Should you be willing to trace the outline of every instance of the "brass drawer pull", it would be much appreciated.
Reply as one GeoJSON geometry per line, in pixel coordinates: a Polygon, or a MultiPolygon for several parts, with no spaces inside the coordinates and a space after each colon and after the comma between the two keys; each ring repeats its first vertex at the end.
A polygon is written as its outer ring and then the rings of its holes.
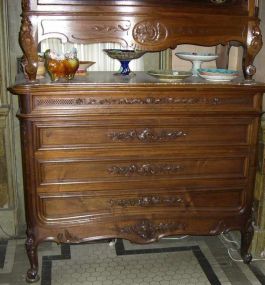
{"type": "Polygon", "coordinates": [[[114,141],[120,141],[137,140],[145,142],[167,141],[174,140],[180,137],[184,137],[188,134],[183,131],[184,130],[168,131],[164,130],[159,133],[157,133],[148,128],[141,130],[130,130],[127,132],[114,132],[109,134],[109,137],[114,141]]]}

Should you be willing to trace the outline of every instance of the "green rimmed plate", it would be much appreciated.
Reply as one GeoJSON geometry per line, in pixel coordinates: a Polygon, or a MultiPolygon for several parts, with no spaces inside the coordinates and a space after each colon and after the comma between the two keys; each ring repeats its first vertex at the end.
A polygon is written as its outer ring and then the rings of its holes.
{"type": "Polygon", "coordinates": [[[155,77],[160,80],[171,81],[179,81],[184,79],[192,75],[192,73],[188,71],[184,71],[166,70],[151,70],[146,73],[154,77],[155,77]]]}

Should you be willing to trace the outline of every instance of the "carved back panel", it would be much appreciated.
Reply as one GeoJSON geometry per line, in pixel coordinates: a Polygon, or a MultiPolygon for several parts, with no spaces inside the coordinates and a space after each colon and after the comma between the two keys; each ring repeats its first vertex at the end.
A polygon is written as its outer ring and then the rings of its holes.
{"type": "Polygon", "coordinates": [[[26,59],[25,69],[30,80],[34,80],[36,75],[38,43],[46,38],[57,37],[64,41],[79,43],[112,42],[118,42],[127,48],[151,51],[158,51],[170,48],[174,48],[179,44],[193,44],[209,46],[231,42],[237,42],[245,48],[244,73],[246,78],[251,78],[255,72],[253,62],[262,45],[259,27],[259,22],[254,0],[164,0],[161,6],[161,1],[153,0],[118,0],[114,1],[98,0],[22,0],[23,16],[20,34],[20,43],[26,59]]]}

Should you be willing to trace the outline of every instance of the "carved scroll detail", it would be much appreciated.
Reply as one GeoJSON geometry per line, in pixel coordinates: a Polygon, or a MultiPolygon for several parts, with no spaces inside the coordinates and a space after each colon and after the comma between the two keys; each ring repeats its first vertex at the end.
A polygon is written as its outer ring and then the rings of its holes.
{"type": "Polygon", "coordinates": [[[144,220],[140,222],[140,223],[124,227],[119,229],[119,232],[123,234],[133,234],[137,235],[143,239],[148,240],[156,238],[158,238],[160,234],[176,230],[181,230],[185,229],[185,225],[181,223],[163,223],[155,224],[148,220],[144,220]]]}
{"type": "Polygon", "coordinates": [[[157,204],[176,206],[185,206],[184,203],[183,199],[179,197],[167,197],[151,196],[146,196],[146,197],[127,199],[109,200],[111,207],[118,206],[124,207],[135,206],[139,206],[143,207],[148,206],[159,205],[157,204]]]}
{"type": "MultiPolygon", "coordinates": [[[[76,41],[84,43],[88,41],[93,42],[97,42],[101,39],[105,41],[115,41],[117,40],[121,43],[127,44],[126,38],[131,27],[131,23],[130,20],[96,20],[87,18],[77,19],[70,18],[66,19],[61,19],[54,17],[41,20],[41,33],[40,37],[45,36],[51,33],[55,34],[63,40],[76,41]],[[73,27],[70,29],[66,29],[70,26],[73,27]]],[[[98,18],[100,19],[100,15],[98,18]]]]}
{"type": "Polygon", "coordinates": [[[253,64],[255,58],[263,46],[262,37],[261,31],[259,26],[259,22],[255,21],[249,23],[248,29],[247,42],[247,46],[245,47],[245,51],[243,59],[244,73],[246,79],[252,79],[252,77],[256,72],[256,68],[253,64]]]}
{"type": "Polygon", "coordinates": [[[26,77],[30,80],[34,81],[36,78],[37,66],[38,62],[37,45],[34,36],[36,36],[31,22],[29,17],[23,17],[21,23],[21,27],[19,35],[19,39],[20,45],[24,53],[23,66],[24,72],[26,77]]]}
{"type": "Polygon", "coordinates": [[[121,32],[128,31],[130,28],[130,22],[127,23],[123,25],[119,24],[115,26],[107,25],[96,25],[91,27],[91,31],[92,30],[99,32],[121,32]]]}
{"type": "Polygon", "coordinates": [[[140,165],[136,164],[131,164],[133,165],[123,166],[113,166],[108,169],[109,173],[114,175],[127,176],[137,175],[142,176],[163,175],[175,174],[179,172],[183,167],[179,165],[171,165],[167,164],[163,165],[158,165],[144,164],[140,165]]]}
{"type": "Polygon", "coordinates": [[[133,37],[136,42],[143,44],[156,45],[165,40],[168,34],[168,32],[166,26],[162,23],[158,21],[143,21],[141,22],[136,24],[133,29],[133,37]]]}
{"type": "Polygon", "coordinates": [[[141,131],[135,130],[131,130],[127,132],[114,132],[109,134],[109,137],[114,141],[120,141],[137,140],[146,142],[150,142],[165,141],[174,140],[180,137],[183,137],[187,135],[184,131],[180,130],[174,131],[168,131],[164,130],[159,133],[155,133],[155,132],[147,128],[148,129],[140,130],[141,131]]]}
{"type": "Polygon", "coordinates": [[[26,11],[29,10],[30,6],[29,8],[29,0],[22,0],[22,4],[21,2],[22,7],[22,11],[26,11]]]}
{"type": "Polygon", "coordinates": [[[71,234],[68,230],[64,230],[64,232],[63,233],[59,233],[57,236],[57,240],[61,243],[68,243],[73,242],[71,243],[80,242],[81,240],[81,239],[71,234]]]}

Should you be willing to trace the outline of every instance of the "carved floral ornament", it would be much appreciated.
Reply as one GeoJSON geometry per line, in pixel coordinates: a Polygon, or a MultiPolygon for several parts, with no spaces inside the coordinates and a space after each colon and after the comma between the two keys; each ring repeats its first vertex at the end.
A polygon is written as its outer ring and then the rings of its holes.
{"type": "Polygon", "coordinates": [[[130,176],[135,175],[140,176],[144,176],[165,175],[171,175],[176,174],[184,168],[180,165],[162,164],[164,165],[156,164],[151,164],[145,163],[147,164],[134,164],[123,166],[112,166],[108,168],[108,170],[109,174],[113,175],[124,176],[130,176]]]}
{"type": "Polygon", "coordinates": [[[168,222],[162,223],[164,222],[158,223],[158,224],[148,220],[143,220],[139,222],[139,223],[127,226],[124,227],[119,229],[119,232],[123,234],[134,234],[138,236],[143,239],[148,240],[156,238],[160,237],[158,236],[162,234],[163,234],[167,232],[172,232],[178,230],[184,230],[185,228],[185,224],[180,223],[176,222],[168,222]]]}
{"type": "Polygon", "coordinates": [[[182,207],[186,206],[182,198],[177,196],[171,197],[150,196],[145,196],[145,197],[126,199],[121,199],[115,200],[111,199],[109,202],[111,207],[119,206],[122,207],[133,207],[137,206],[144,207],[157,205],[176,206],[182,207]]]}
{"type": "Polygon", "coordinates": [[[163,130],[159,132],[155,132],[155,131],[148,128],[146,128],[142,130],[133,130],[117,132],[113,132],[109,134],[109,137],[114,141],[129,141],[138,140],[142,142],[154,142],[167,141],[174,140],[180,137],[183,137],[187,135],[183,130],[175,130],[171,131],[163,130]]]}
{"type": "Polygon", "coordinates": [[[135,97],[115,98],[92,98],[88,97],[70,98],[50,98],[36,97],[34,103],[35,106],[47,106],[70,105],[75,106],[98,105],[158,105],[162,104],[179,105],[196,105],[203,104],[210,105],[231,104],[235,104],[244,103],[245,98],[239,98],[231,99],[215,97],[211,98],[205,97],[151,97],[139,98],[135,97]]]}
{"type": "Polygon", "coordinates": [[[80,242],[81,240],[80,238],[72,234],[67,230],[64,230],[64,232],[58,233],[57,238],[58,242],[63,243],[68,243],[72,242],[73,243],[80,242]]]}

